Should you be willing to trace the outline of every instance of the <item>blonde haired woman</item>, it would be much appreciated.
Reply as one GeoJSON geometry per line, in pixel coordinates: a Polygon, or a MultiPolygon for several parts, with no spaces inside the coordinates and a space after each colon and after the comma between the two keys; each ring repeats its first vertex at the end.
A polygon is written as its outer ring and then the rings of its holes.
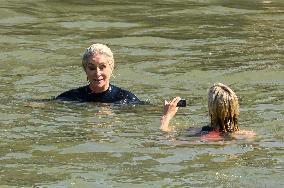
{"type": "MultiPolygon", "coordinates": [[[[238,123],[239,115],[239,107],[238,98],[234,91],[227,86],[221,83],[216,83],[209,89],[208,98],[208,106],[209,114],[211,121],[210,125],[202,127],[202,128],[198,133],[198,135],[202,135],[210,133],[234,133],[235,136],[239,138],[243,137],[250,137],[255,135],[255,133],[251,131],[240,131],[238,123]]],[[[170,120],[174,117],[178,110],[177,104],[181,99],[180,97],[176,97],[170,102],[165,101],[164,110],[163,117],[162,115],[160,129],[163,131],[171,131],[169,124],[170,120]]]]}
{"type": "Polygon", "coordinates": [[[122,104],[129,103],[139,103],[140,101],[135,95],[128,91],[120,88],[109,83],[114,67],[114,59],[113,54],[110,48],[103,44],[92,44],[92,45],[86,49],[82,59],[82,65],[87,77],[89,84],[78,88],[67,91],[63,93],[56,97],[56,99],[68,101],[88,102],[111,103],[118,103],[122,104]]]}

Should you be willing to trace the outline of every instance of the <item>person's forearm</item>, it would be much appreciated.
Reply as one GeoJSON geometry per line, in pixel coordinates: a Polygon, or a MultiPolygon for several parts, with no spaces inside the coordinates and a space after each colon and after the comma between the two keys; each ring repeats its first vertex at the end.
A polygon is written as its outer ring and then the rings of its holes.
{"type": "Polygon", "coordinates": [[[160,130],[167,132],[171,130],[169,127],[170,118],[169,117],[164,115],[164,117],[163,115],[161,119],[160,130]]]}

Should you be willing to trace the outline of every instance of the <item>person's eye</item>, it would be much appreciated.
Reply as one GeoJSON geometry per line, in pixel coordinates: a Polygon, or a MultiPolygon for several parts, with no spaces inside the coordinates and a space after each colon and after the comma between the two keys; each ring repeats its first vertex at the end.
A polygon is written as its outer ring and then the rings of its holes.
{"type": "Polygon", "coordinates": [[[90,71],[91,70],[95,70],[97,68],[93,67],[88,67],[90,71]]]}
{"type": "Polygon", "coordinates": [[[88,66],[88,69],[91,70],[91,71],[96,69],[96,68],[92,66],[88,66]]]}
{"type": "Polygon", "coordinates": [[[99,69],[102,70],[107,67],[105,65],[101,65],[100,64],[99,69]]]}

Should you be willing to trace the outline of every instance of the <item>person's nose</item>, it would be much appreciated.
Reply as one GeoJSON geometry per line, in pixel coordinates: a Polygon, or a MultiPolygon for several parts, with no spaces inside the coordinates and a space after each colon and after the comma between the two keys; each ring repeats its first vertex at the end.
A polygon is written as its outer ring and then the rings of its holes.
{"type": "Polygon", "coordinates": [[[101,75],[101,70],[97,67],[95,71],[95,74],[97,77],[101,75]]]}

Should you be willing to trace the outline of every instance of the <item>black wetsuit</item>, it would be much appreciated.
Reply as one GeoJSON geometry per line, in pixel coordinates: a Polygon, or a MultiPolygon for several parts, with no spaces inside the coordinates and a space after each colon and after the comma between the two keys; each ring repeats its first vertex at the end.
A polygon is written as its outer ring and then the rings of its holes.
{"type": "Polygon", "coordinates": [[[136,104],[141,102],[135,95],[128,91],[115,86],[110,84],[109,88],[105,91],[101,93],[92,93],[92,91],[89,87],[89,85],[88,85],[74,89],[64,92],[58,96],[57,95],[56,99],[66,101],[88,102],[112,103],[121,104],[128,104],[126,103],[136,104]]]}
{"type": "Polygon", "coordinates": [[[203,128],[188,128],[188,135],[189,137],[193,137],[200,136],[208,134],[213,131],[213,128],[209,125],[205,126],[201,127],[203,128]]]}

